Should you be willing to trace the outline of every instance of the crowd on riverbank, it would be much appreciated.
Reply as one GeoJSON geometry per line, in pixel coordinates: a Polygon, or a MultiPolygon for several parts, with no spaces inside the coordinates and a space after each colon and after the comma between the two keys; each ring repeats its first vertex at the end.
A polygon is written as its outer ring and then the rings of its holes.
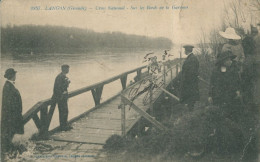
{"type": "MultiPolygon", "coordinates": [[[[131,159],[137,160],[172,161],[191,161],[200,159],[206,161],[257,161],[259,152],[259,100],[257,92],[259,88],[257,85],[259,78],[257,69],[260,53],[260,38],[257,28],[252,26],[251,33],[247,35],[241,34],[233,28],[228,28],[224,31],[218,33],[228,41],[219,49],[219,53],[213,62],[215,66],[211,73],[208,85],[198,79],[199,73],[198,64],[202,61],[192,54],[192,45],[183,46],[188,56],[183,64],[182,71],[173,82],[173,90],[169,91],[180,98],[180,104],[176,105],[168,99],[161,102],[157,108],[160,113],[155,115],[156,119],[163,123],[170,129],[165,132],[160,132],[154,129],[150,129],[141,136],[137,138],[123,138],[114,136],[108,141],[104,148],[111,154],[110,160],[120,159],[119,161],[131,159]],[[117,153],[124,150],[124,155],[117,153]],[[199,96],[205,100],[199,100],[199,96]],[[207,91],[204,90],[206,86],[207,91]]],[[[202,65],[199,68],[209,68],[202,65]]]]}

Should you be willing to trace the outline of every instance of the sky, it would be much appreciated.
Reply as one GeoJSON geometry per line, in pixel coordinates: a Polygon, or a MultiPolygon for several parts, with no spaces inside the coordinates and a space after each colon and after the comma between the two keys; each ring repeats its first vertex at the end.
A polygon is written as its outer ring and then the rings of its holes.
{"type": "Polygon", "coordinates": [[[26,24],[43,25],[54,25],[92,29],[97,32],[110,32],[117,31],[129,34],[143,35],[151,37],[165,37],[171,39],[176,44],[190,44],[197,43],[201,34],[201,31],[209,31],[219,24],[223,10],[223,0],[94,0],[28,0],[2,0],[1,5],[1,26],[12,25],[22,25],[26,24]],[[80,10],[67,10],[69,6],[78,7],[85,7],[86,11],[80,10]],[[125,10],[108,10],[108,6],[121,7],[125,7],[125,10]],[[57,7],[55,6],[67,8],[64,10],[45,10],[51,7],[57,7]],[[184,9],[172,9],[172,6],[184,6],[184,9]],[[151,10],[147,10],[147,6],[155,6],[158,8],[151,10]],[[31,10],[35,6],[40,6],[40,10],[31,10]],[[106,10],[99,10],[98,7],[106,7],[106,10]],[[144,10],[139,9],[141,6],[145,8],[144,10]],[[165,9],[167,5],[170,9],[165,9]],[[164,7],[164,9],[159,9],[160,7],[164,7]],[[130,9],[136,7],[136,9],[130,9]]]}

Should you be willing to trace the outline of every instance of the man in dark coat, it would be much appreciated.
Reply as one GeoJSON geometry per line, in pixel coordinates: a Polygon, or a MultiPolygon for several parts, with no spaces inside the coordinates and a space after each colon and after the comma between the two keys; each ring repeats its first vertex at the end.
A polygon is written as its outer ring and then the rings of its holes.
{"type": "Polygon", "coordinates": [[[255,59],[256,53],[256,43],[254,39],[257,36],[258,32],[257,28],[252,26],[251,27],[251,34],[247,36],[243,39],[242,44],[244,49],[245,55],[245,59],[243,67],[243,71],[241,75],[242,83],[242,90],[244,102],[247,104],[253,104],[254,83],[254,82],[256,75],[255,59]]]}
{"type": "MultiPolygon", "coordinates": [[[[24,127],[22,113],[22,100],[19,91],[15,87],[16,71],[12,68],[8,68],[10,69],[7,69],[4,76],[7,80],[4,85],[3,90],[2,100],[1,121],[1,149],[2,153],[9,151],[12,147],[12,140],[14,136],[14,134],[24,134],[24,127]]],[[[2,156],[3,158],[3,153],[2,156]]]]}
{"type": "Polygon", "coordinates": [[[199,62],[197,58],[193,53],[192,51],[193,51],[194,46],[190,45],[185,45],[184,47],[187,57],[183,64],[182,69],[181,76],[180,95],[180,102],[189,105],[187,106],[191,108],[194,106],[195,102],[199,100],[199,93],[198,82],[199,66],[199,62]]]}
{"type": "Polygon", "coordinates": [[[67,104],[68,98],[68,91],[67,89],[70,83],[70,81],[68,77],[65,75],[69,73],[69,65],[62,65],[61,68],[62,72],[56,77],[54,85],[52,100],[56,103],[54,104],[58,103],[59,114],[60,126],[61,130],[68,130],[72,128],[67,124],[68,117],[68,102],[67,104]]]}

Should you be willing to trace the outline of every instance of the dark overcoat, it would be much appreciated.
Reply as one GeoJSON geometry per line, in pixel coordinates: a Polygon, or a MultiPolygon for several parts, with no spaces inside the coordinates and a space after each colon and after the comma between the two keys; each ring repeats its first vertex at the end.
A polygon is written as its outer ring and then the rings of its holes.
{"type": "Polygon", "coordinates": [[[182,69],[181,76],[180,95],[180,101],[183,103],[190,104],[188,103],[193,103],[198,100],[199,100],[199,93],[198,82],[199,66],[199,62],[196,56],[192,53],[186,58],[186,59],[183,64],[182,69]]]}
{"type": "Polygon", "coordinates": [[[2,102],[1,119],[1,130],[2,140],[6,137],[11,136],[15,134],[23,134],[24,132],[24,127],[22,113],[22,100],[19,92],[18,89],[16,89],[14,85],[8,81],[6,81],[3,88],[2,102]]]}
{"type": "Polygon", "coordinates": [[[245,59],[243,67],[243,70],[241,74],[242,82],[242,92],[244,101],[246,104],[253,103],[254,82],[256,78],[256,73],[257,75],[255,64],[256,47],[256,43],[252,36],[246,36],[242,42],[245,54],[245,59]]]}
{"type": "Polygon", "coordinates": [[[70,82],[68,78],[64,74],[60,73],[61,74],[58,74],[55,80],[54,86],[52,99],[55,101],[60,101],[64,97],[63,93],[66,92],[70,82]]]}
{"type": "Polygon", "coordinates": [[[213,101],[213,104],[217,106],[230,105],[235,105],[239,104],[237,99],[236,98],[237,95],[236,92],[241,90],[241,82],[239,77],[238,68],[234,63],[229,69],[228,67],[226,72],[221,72],[220,68],[218,65],[213,71],[211,77],[210,85],[209,96],[212,97],[213,101]]]}

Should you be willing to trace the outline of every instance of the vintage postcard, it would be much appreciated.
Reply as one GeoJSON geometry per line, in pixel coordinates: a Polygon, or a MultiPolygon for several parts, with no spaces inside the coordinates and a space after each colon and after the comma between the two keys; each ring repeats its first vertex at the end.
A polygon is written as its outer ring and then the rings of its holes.
{"type": "Polygon", "coordinates": [[[260,27],[260,0],[254,0],[94,0],[1,0],[0,4],[1,28],[1,77],[0,81],[1,121],[1,161],[159,161],[216,161],[220,162],[255,161],[260,160],[259,143],[259,105],[260,27]]]}

